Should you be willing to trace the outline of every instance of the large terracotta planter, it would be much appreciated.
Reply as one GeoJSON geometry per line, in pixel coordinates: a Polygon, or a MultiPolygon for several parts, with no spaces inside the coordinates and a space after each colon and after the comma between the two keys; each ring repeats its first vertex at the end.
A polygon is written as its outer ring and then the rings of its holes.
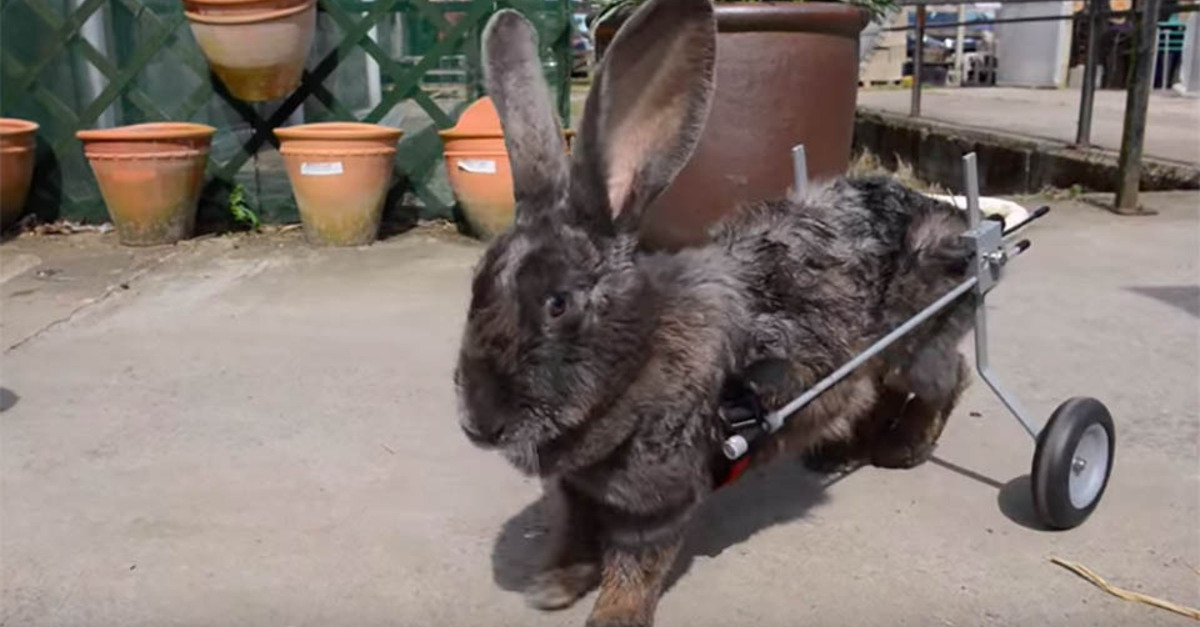
{"type": "Polygon", "coordinates": [[[391,181],[397,142],[402,134],[402,130],[372,124],[329,122],[275,129],[275,134],[281,141],[280,151],[283,156],[308,241],[315,244],[349,246],[370,244],[376,239],[389,186],[391,181]]]}
{"type": "MultiPolygon", "coordinates": [[[[793,180],[791,148],[800,143],[805,144],[810,180],[831,178],[846,172],[851,151],[857,90],[859,34],[869,20],[866,12],[850,5],[830,2],[797,3],[718,3],[715,8],[718,23],[716,89],[710,115],[696,152],[675,181],[648,211],[643,233],[651,246],[674,247],[703,241],[711,224],[743,203],[784,196],[793,180]]],[[[614,30],[597,26],[597,35],[614,30]]]]}
{"type": "Polygon", "coordinates": [[[84,151],[94,172],[108,211],[122,244],[133,246],[171,244],[190,236],[194,228],[197,206],[204,181],[204,173],[212,137],[216,129],[207,125],[187,123],[149,123],[108,129],[79,131],[76,136],[84,143],[84,151]]]}
{"type": "Polygon", "coordinates": [[[18,119],[0,118],[0,229],[13,223],[22,215],[30,187],[35,162],[36,132],[39,127],[36,123],[18,119]]]}
{"type": "Polygon", "coordinates": [[[234,97],[251,102],[271,100],[287,96],[299,85],[306,60],[313,40],[316,21],[316,0],[184,0],[185,12],[196,40],[207,59],[210,67],[234,97]]]}
{"type": "MultiPolygon", "coordinates": [[[[445,164],[450,185],[463,211],[464,217],[472,232],[485,240],[490,240],[507,229],[513,221],[515,203],[511,167],[497,110],[489,97],[483,97],[472,104],[462,113],[455,127],[439,132],[444,144],[445,164]]],[[[564,138],[568,143],[573,132],[566,129],[564,138]]]]}

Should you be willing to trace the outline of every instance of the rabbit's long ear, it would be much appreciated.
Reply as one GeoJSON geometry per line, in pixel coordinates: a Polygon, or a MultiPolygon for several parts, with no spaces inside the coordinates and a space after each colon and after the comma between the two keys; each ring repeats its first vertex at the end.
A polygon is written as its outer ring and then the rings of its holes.
{"type": "Polygon", "coordinates": [[[549,210],[566,194],[568,187],[569,163],[562,126],[551,105],[551,99],[537,50],[536,31],[522,15],[510,8],[495,13],[484,28],[483,47],[486,88],[500,116],[513,173],[514,193],[520,211],[517,220],[528,220],[530,211],[549,210]]]}
{"type": "Polygon", "coordinates": [[[700,137],[710,106],[716,50],[714,13],[710,0],[651,0],[637,10],[621,28],[606,51],[587,100],[573,159],[571,199],[577,211],[586,206],[589,213],[611,216],[621,231],[635,230],[644,210],[670,183],[690,157],[700,137]]]}

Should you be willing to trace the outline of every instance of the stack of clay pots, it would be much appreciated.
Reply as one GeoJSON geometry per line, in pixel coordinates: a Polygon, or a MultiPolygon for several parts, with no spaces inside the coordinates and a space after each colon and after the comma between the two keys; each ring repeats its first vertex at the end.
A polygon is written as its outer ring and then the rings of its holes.
{"type": "MultiPolygon", "coordinates": [[[[128,245],[170,244],[192,235],[212,136],[216,129],[204,125],[184,123],[157,123],[78,132],[121,242],[128,245]]],[[[326,123],[276,129],[307,237],[313,243],[335,245],[366,245],[375,240],[391,179],[399,130],[370,124],[326,123]]],[[[316,0],[183,0],[193,34],[214,73],[232,96],[251,103],[285,98],[299,86],[314,33],[316,14],[316,0]]]]}
{"type": "MultiPolygon", "coordinates": [[[[192,235],[215,128],[201,124],[162,122],[77,132],[121,242],[133,246],[171,244],[192,235]]],[[[400,130],[372,124],[338,122],[301,125],[275,130],[308,240],[317,244],[352,246],[368,244],[376,239],[393,172],[400,130]]],[[[284,98],[298,88],[313,39],[316,17],[316,0],[183,0],[190,27],[212,70],[232,96],[250,103],[284,98]]],[[[514,207],[512,176],[500,121],[491,99],[484,97],[468,108],[454,128],[442,131],[448,177],[472,230],[487,240],[511,225],[514,207]]],[[[0,122],[0,149],[3,153],[3,216],[5,224],[16,218],[27,194],[32,166],[34,124],[5,119],[0,122]]],[[[564,131],[564,149],[569,149],[570,131],[564,131]]]]}

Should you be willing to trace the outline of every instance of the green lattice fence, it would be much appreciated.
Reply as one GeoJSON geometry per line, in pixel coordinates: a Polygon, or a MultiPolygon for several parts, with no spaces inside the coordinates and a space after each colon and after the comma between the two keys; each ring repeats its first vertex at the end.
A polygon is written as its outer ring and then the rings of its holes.
{"type": "Polygon", "coordinates": [[[463,108],[483,93],[479,51],[481,27],[498,8],[517,7],[538,26],[546,71],[565,121],[568,115],[570,70],[570,0],[319,0],[317,33],[301,86],[292,95],[274,102],[249,104],[232,97],[211,73],[190,31],[180,0],[0,0],[0,116],[30,119],[40,124],[38,164],[29,207],[44,219],[65,218],[93,222],[108,219],[95,181],[74,134],[77,130],[152,121],[196,121],[216,126],[200,220],[219,224],[227,214],[227,193],[240,184],[251,206],[268,222],[294,221],[298,217],[272,128],[303,122],[361,120],[405,129],[396,160],[396,185],[389,200],[389,212],[429,217],[449,215],[453,202],[443,170],[438,129],[451,127],[463,108]]]}

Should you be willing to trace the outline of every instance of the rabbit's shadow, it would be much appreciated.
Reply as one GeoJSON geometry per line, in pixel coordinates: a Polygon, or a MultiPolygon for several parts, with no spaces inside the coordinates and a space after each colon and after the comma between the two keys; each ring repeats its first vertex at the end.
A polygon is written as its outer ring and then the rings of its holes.
{"type": "MultiPolygon", "coordinates": [[[[823,475],[807,470],[800,461],[785,460],[748,473],[735,483],[717,491],[707,499],[690,523],[684,546],[667,582],[668,589],[687,572],[696,556],[716,557],[728,548],[745,541],[759,531],[771,526],[802,518],[811,508],[827,500],[826,488],[847,475],[823,475]]],[[[495,542],[492,555],[493,574],[496,584],[505,590],[522,591],[540,566],[547,549],[546,506],[544,496],[524,508],[504,524],[495,542]]]]}

